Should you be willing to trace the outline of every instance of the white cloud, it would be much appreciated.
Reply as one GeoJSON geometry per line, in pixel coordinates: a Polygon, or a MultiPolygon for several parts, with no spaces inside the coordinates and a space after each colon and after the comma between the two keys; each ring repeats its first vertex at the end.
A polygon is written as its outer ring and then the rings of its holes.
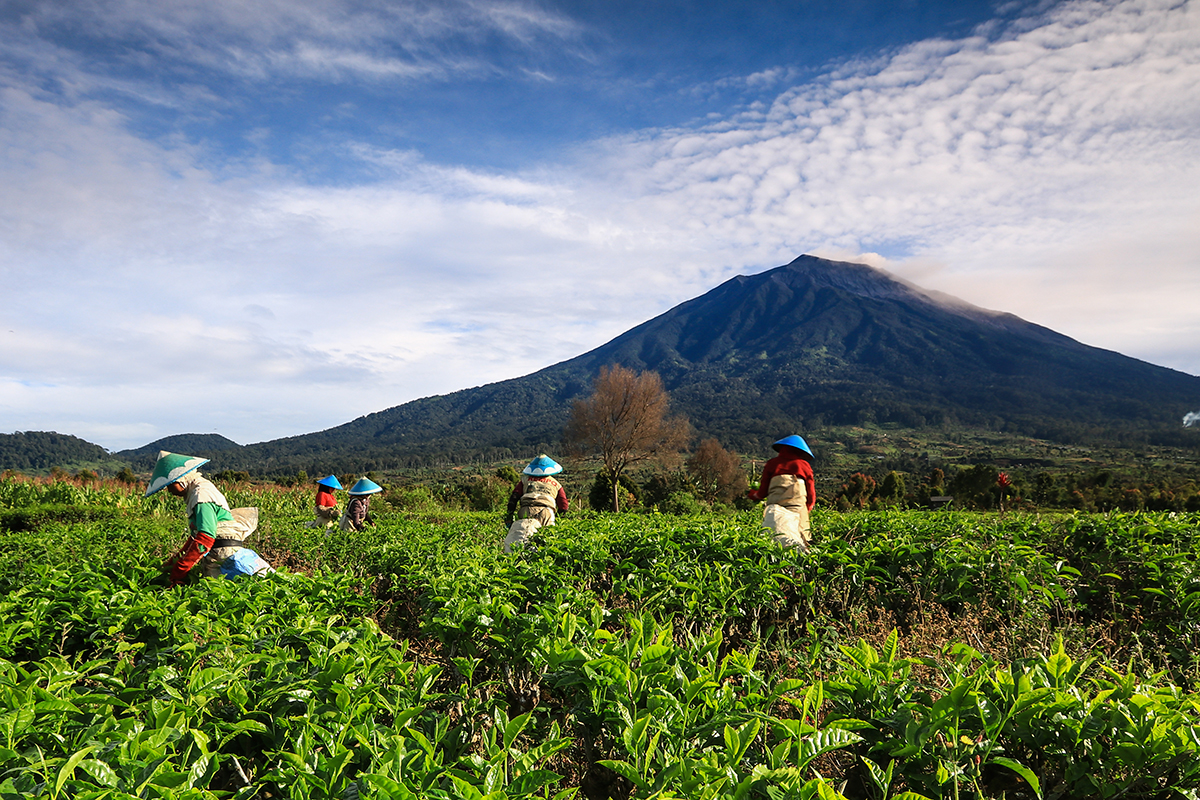
{"type": "MultiPolygon", "coordinates": [[[[217,431],[244,443],[320,429],[414,398],[520,375],[584,351],[737,273],[776,266],[804,252],[863,258],[931,289],[1020,315],[1089,342],[1200,374],[1194,297],[1200,297],[1200,158],[1200,26],[1191,6],[1135,0],[1061,5],[1034,23],[963,40],[919,43],[876,62],[851,64],[781,94],[772,105],[692,128],[647,131],[581,146],[574,162],[511,172],[431,165],[418,154],[347,142],[344,148],[381,172],[373,185],[319,186],[267,161],[219,160],[201,143],[140,137],[130,119],[89,93],[47,93],[20,71],[0,75],[0,277],[7,285],[0,313],[0,417],[13,429],[59,429],[114,447],[135,446],[170,433],[217,431]]],[[[303,52],[356,76],[391,67],[361,17],[393,13],[383,4],[342,18],[335,4],[268,6],[171,4],[159,13],[134,3],[88,5],[118,31],[142,23],[177,51],[209,47],[195,64],[232,42],[289,46],[254,50],[259,70],[283,69],[262,54],[303,52]]],[[[519,5],[506,17],[484,4],[450,7],[512,37],[569,36],[571,26],[519,5]]],[[[457,23],[421,17],[409,28],[435,31],[457,23]]],[[[67,59],[60,74],[79,75],[80,65],[67,59]]],[[[783,70],[752,78],[780,81],[783,70]]]]}

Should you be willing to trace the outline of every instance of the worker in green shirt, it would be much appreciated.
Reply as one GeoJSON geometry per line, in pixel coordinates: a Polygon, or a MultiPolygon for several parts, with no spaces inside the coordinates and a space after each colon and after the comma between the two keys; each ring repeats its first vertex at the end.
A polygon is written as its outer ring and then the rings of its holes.
{"type": "Polygon", "coordinates": [[[225,497],[216,486],[196,470],[209,460],[161,451],[152,474],[145,496],[149,496],[164,488],[172,495],[186,500],[189,537],[179,552],[164,565],[170,587],[180,585],[195,566],[203,561],[205,574],[210,577],[221,575],[231,578],[247,575],[263,575],[275,571],[269,564],[242,542],[257,528],[258,508],[231,509],[225,497]]]}

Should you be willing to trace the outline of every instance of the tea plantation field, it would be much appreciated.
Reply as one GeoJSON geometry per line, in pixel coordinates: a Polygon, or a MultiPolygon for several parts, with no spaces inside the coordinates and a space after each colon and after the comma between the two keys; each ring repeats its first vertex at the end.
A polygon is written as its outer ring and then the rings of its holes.
{"type": "Polygon", "coordinates": [[[251,543],[281,571],[266,579],[200,580],[172,591],[153,584],[160,563],[184,537],[183,503],[162,494],[143,501],[140,488],[0,479],[0,799],[14,798],[487,798],[1200,798],[1200,514],[1007,515],[936,512],[816,513],[816,547],[808,554],[782,550],[758,531],[759,516],[567,515],[532,547],[511,556],[500,552],[505,526],[496,514],[454,512],[407,514],[378,505],[376,526],[356,535],[309,529],[310,489],[230,489],[231,504],[259,506],[265,521],[251,543]]]}

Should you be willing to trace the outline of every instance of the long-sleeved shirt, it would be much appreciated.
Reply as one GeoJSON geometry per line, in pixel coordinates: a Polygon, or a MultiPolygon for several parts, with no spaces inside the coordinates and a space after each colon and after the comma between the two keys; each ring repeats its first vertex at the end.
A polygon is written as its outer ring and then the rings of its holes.
{"type": "Polygon", "coordinates": [[[210,551],[217,536],[217,522],[234,519],[223,494],[208,480],[196,473],[185,476],[179,481],[187,487],[185,497],[188,507],[188,523],[191,534],[170,572],[170,582],[172,586],[181,584],[189,571],[210,551]]]}
{"type": "Polygon", "coordinates": [[[810,462],[805,458],[798,455],[802,451],[784,445],[777,456],[764,463],[759,489],[747,492],[750,498],[760,501],[768,496],[771,479],[778,475],[794,475],[805,482],[807,508],[811,511],[815,504],[815,482],[814,475],[810,462]]]}
{"type": "Polygon", "coordinates": [[[349,520],[356,530],[361,530],[363,526],[367,523],[370,503],[371,495],[356,495],[351,497],[346,512],[349,520]]]}

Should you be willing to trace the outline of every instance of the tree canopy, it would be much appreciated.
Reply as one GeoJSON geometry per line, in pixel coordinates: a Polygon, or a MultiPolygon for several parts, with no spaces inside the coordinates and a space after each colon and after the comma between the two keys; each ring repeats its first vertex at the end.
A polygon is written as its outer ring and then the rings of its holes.
{"type": "Polygon", "coordinates": [[[658,374],[653,372],[637,373],[630,369],[617,365],[601,368],[590,396],[575,401],[564,434],[567,443],[583,451],[597,454],[603,466],[603,472],[613,485],[613,511],[620,511],[618,487],[622,475],[632,465],[669,453],[676,453],[685,446],[690,435],[690,425],[684,417],[669,416],[669,399],[658,374]]]}

